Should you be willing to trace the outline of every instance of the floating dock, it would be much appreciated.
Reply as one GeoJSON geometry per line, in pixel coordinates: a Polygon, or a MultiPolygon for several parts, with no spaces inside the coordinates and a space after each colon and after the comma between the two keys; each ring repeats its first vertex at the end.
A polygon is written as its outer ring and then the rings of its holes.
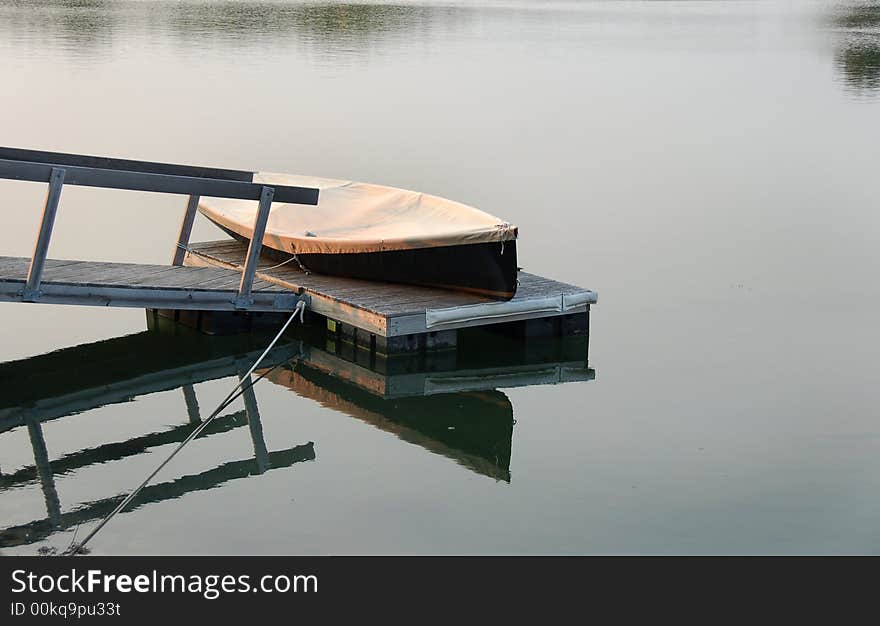
{"type": "Polygon", "coordinates": [[[140,307],[211,334],[247,331],[276,324],[280,318],[306,306],[312,322],[322,324],[340,340],[366,350],[370,355],[389,356],[455,347],[459,330],[476,326],[490,326],[519,337],[588,335],[590,306],[598,300],[594,291],[520,271],[516,296],[506,303],[455,291],[312,274],[291,262],[278,263],[262,254],[262,242],[273,201],[317,206],[319,189],[256,183],[252,172],[0,147],[0,177],[49,184],[32,257],[0,257],[0,301],[101,306],[140,307]],[[187,195],[186,207],[169,265],[157,265],[48,259],[48,250],[64,185],[73,185],[187,195]],[[190,245],[190,238],[200,196],[258,201],[252,239],[248,245],[228,240],[190,245]]]}
{"type": "MultiPolygon", "coordinates": [[[[456,345],[458,330],[475,326],[504,325],[514,322],[524,323],[515,327],[507,326],[506,330],[526,336],[566,336],[588,334],[590,306],[597,301],[596,292],[524,272],[519,273],[519,285],[516,296],[511,301],[501,302],[471,294],[410,285],[389,284],[308,273],[293,262],[281,266],[271,258],[259,257],[254,278],[288,289],[306,299],[308,311],[326,319],[328,330],[348,342],[370,351],[385,355],[449,348],[456,345]]],[[[246,262],[248,247],[232,239],[194,244],[189,247],[183,263],[187,266],[223,268],[240,272],[246,262]]]]}

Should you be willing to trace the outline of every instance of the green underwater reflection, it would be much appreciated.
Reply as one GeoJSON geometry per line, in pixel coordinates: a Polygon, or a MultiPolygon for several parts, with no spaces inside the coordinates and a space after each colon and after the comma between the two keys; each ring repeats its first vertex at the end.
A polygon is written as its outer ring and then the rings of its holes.
{"type": "Polygon", "coordinates": [[[71,56],[98,59],[111,56],[115,47],[143,41],[151,46],[166,39],[181,47],[225,54],[231,49],[283,49],[293,44],[335,59],[367,56],[384,48],[394,48],[399,40],[409,41],[436,37],[442,28],[452,28],[474,12],[456,7],[376,3],[250,2],[233,1],[171,2],[164,0],[153,2],[98,0],[78,0],[23,2],[19,0],[0,0],[0,37],[26,44],[62,50],[71,56]]]}
{"type": "Polygon", "coordinates": [[[835,65],[847,89],[859,95],[876,95],[880,87],[880,3],[869,3],[843,7],[834,12],[832,23],[838,37],[838,41],[834,59],[835,65]]]}

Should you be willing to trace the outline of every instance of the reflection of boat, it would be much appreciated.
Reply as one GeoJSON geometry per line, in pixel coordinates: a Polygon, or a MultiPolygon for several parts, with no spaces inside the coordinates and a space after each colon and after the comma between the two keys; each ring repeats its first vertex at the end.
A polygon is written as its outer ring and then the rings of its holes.
{"type": "MultiPolygon", "coordinates": [[[[517,229],[501,219],[469,206],[432,195],[365,183],[288,175],[257,173],[253,182],[306,185],[320,190],[318,206],[281,203],[273,203],[262,244],[288,260],[293,253],[302,266],[318,273],[381,281],[417,284],[471,292],[506,301],[515,295],[517,272],[516,243],[517,229]]],[[[252,237],[258,202],[205,198],[199,203],[199,210],[209,219],[235,238],[248,241],[252,237]]]]}
{"type": "Polygon", "coordinates": [[[268,374],[268,379],[293,391],[301,396],[315,400],[326,407],[349,415],[434,453],[447,457],[480,474],[508,482],[513,424],[513,408],[508,398],[498,390],[385,400],[355,386],[323,373],[300,362],[294,367],[278,369],[268,374]]]}

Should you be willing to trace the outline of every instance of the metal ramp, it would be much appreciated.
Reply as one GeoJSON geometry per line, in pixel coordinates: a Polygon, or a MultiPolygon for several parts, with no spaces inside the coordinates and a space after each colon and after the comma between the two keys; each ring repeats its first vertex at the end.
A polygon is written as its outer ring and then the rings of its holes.
{"type": "Polygon", "coordinates": [[[32,258],[0,257],[0,301],[156,308],[192,309],[210,311],[290,311],[296,308],[300,295],[285,288],[254,279],[272,201],[312,205],[318,202],[318,189],[253,183],[254,172],[200,167],[0,147],[0,178],[47,183],[48,191],[32,258]],[[178,237],[169,266],[95,262],[72,260],[48,260],[48,250],[64,184],[71,185],[187,195],[188,199],[178,237]],[[254,237],[241,270],[182,268],[183,261],[201,195],[260,201],[254,227],[254,237]]]}
{"type": "MultiPolygon", "coordinates": [[[[228,311],[238,310],[242,308],[237,300],[241,274],[227,269],[62,260],[49,259],[45,261],[37,293],[29,301],[53,304],[228,311]]],[[[244,308],[249,311],[289,311],[294,309],[300,297],[296,293],[279,285],[256,279],[252,283],[249,301],[244,308]]],[[[18,302],[24,301],[30,259],[22,257],[0,257],[0,301],[18,302]]]]}

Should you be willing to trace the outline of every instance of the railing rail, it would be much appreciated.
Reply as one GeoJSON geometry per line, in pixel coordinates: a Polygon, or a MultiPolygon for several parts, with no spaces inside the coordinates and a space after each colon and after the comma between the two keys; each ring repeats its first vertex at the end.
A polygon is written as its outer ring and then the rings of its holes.
{"type": "Polygon", "coordinates": [[[201,196],[253,200],[259,201],[252,237],[239,289],[234,301],[236,308],[246,309],[251,301],[251,293],[272,201],[317,206],[319,191],[313,188],[281,185],[265,185],[253,182],[253,172],[63,153],[39,151],[18,148],[0,147],[0,178],[49,183],[49,188],[43,214],[22,297],[23,301],[37,301],[40,295],[40,284],[63,185],[72,185],[185,195],[189,196],[172,258],[171,265],[182,265],[201,196]]]}
{"type": "MultiPolygon", "coordinates": [[[[65,169],[65,184],[71,185],[187,195],[195,194],[214,197],[255,200],[260,200],[263,184],[258,183],[171,174],[160,174],[118,169],[103,169],[91,167],[0,159],[0,178],[38,182],[48,182],[53,169],[65,169]]],[[[318,189],[290,186],[274,185],[276,201],[312,205],[317,204],[318,189]]]]}
{"type": "Polygon", "coordinates": [[[122,170],[136,172],[228,180],[252,182],[254,173],[247,171],[144,161],[67,153],[51,152],[0,146],[0,159],[15,161],[25,161],[35,163],[46,163],[58,166],[75,166],[99,169],[122,170]]]}

